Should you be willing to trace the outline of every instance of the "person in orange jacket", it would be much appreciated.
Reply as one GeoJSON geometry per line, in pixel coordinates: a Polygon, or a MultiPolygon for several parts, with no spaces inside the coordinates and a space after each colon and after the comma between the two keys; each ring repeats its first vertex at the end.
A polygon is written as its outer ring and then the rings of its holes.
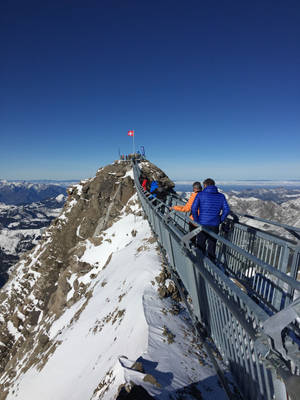
{"type": "MultiPolygon", "coordinates": [[[[193,217],[191,213],[191,209],[194,201],[198,193],[202,191],[202,187],[200,182],[198,182],[198,181],[193,183],[193,191],[191,194],[189,199],[185,205],[177,205],[170,208],[170,212],[172,210],[189,213],[189,216],[192,221],[193,217]]],[[[189,231],[191,231],[195,229],[197,227],[193,224],[189,222],[189,231]]],[[[192,243],[196,245],[196,237],[195,237],[193,238],[192,239],[192,243]]]]}
{"type": "Polygon", "coordinates": [[[190,217],[193,221],[193,218],[191,214],[191,209],[196,196],[201,191],[202,191],[201,183],[199,182],[194,182],[193,185],[193,191],[189,199],[185,205],[177,205],[170,208],[170,210],[173,210],[183,212],[190,213],[190,217]]]}

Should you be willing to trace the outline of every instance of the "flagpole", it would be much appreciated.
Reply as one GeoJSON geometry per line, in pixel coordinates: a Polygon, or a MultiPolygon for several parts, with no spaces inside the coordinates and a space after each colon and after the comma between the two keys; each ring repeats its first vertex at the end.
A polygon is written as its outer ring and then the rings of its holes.
{"type": "Polygon", "coordinates": [[[135,143],[134,143],[135,129],[133,132],[133,137],[132,135],[133,139],[133,154],[135,154],[135,143]]]}

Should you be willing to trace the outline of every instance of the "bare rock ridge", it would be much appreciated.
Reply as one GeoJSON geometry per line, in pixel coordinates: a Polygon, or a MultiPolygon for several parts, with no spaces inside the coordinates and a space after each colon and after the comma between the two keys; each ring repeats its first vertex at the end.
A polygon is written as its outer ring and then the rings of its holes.
{"type": "MultiPolygon", "coordinates": [[[[70,278],[74,273],[78,277],[90,273],[92,278],[96,279],[97,275],[90,264],[80,261],[80,257],[85,251],[87,239],[97,246],[107,239],[101,233],[112,225],[119,219],[122,212],[135,212],[131,207],[131,199],[135,193],[132,169],[130,162],[116,162],[98,170],[95,177],[84,181],[68,189],[68,198],[60,216],[51,222],[50,226],[44,233],[38,245],[29,252],[25,254],[17,264],[11,268],[9,280],[0,292],[0,399],[4,400],[7,396],[10,381],[14,379],[17,373],[16,365],[22,359],[22,373],[26,372],[30,367],[38,364],[41,360],[41,353],[48,357],[54,351],[56,344],[52,343],[48,334],[51,324],[61,316],[65,310],[84,297],[87,302],[91,294],[84,282],[77,279],[73,282],[74,291],[70,297],[70,278]]],[[[174,184],[158,167],[145,160],[141,165],[142,171],[150,180],[157,179],[164,181],[166,186],[173,188],[174,184]]]]}

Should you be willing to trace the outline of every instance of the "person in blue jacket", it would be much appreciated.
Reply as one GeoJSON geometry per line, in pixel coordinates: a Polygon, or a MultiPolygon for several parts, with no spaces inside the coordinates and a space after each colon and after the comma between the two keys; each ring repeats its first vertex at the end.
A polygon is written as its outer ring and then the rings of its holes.
{"type": "MultiPolygon", "coordinates": [[[[218,234],[219,232],[219,226],[225,219],[230,212],[230,208],[224,195],[218,191],[218,190],[213,179],[208,178],[203,183],[204,188],[202,192],[199,192],[194,201],[191,210],[194,221],[200,224],[218,234]]],[[[197,237],[197,245],[204,253],[207,241],[207,249],[208,257],[214,260],[215,258],[216,240],[203,231],[201,231],[197,237]]]]}
{"type": "Polygon", "coordinates": [[[152,196],[150,196],[150,198],[155,197],[157,197],[157,193],[156,195],[155,191],[158,187],[158,182],[154,180],[154,181],[151,182],[150,191],[151,194],[152,192],[152,196]]]}

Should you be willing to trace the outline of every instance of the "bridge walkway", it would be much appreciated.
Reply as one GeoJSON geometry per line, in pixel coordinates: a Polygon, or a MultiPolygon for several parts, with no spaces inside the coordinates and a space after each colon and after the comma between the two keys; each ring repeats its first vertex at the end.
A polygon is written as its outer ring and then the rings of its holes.
{"type": "Polygon", "coordinates": [[[242,395],[245,400],[284,400],[288,398],[295,400],[300,398],[300,283],[297,279],[300,267],[300,229],[290,226],[246,215],[233,216],[228,218],[226,229],[216,234],[197,224],[195,231],[189,232],[190,219],[181,213],[168,210],[171,205],[183,203],[182,199],[176,195],[169,195],[165,204],[144,191],[139,181],[141,171],[137,162],[132,162],[136,189],[144,211],[165,255],[169,267],[183,296],[191,299],[190,313],[195,326],[211,338],[231,371],[242,395]],[[217,240],[216,260],[214,262],[193,245],[192,240],[203,229],[217,240]],[[240,217],[255,219],[285,230],[292,234],[295,240],[289,240],[284,237],[257,229],[239,221],[240,217]]]}

